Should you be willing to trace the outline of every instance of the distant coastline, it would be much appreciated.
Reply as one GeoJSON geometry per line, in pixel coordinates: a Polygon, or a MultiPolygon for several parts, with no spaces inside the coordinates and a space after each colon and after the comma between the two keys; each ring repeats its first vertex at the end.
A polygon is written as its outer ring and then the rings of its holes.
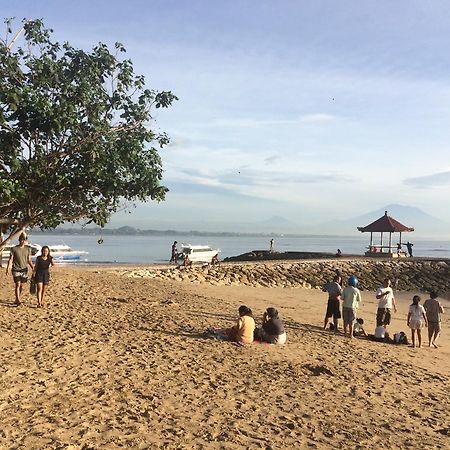
{"type": "Polygon", "coordinates": [[[100,235],[139,236],[168,236],[181,235],[215,237],[301,237],[328,236],[332,237],[341,235],[326,234],[292,233],[282,233],[270,232],[266,233],[256,232],[229,232],[188,230],[190,231],[174,230],[170,229],[166,230],[155,230],[151,229],[143,230],[129,226],[125,226],[117,228],[102,228],[98,227],[72,228],[58,228],[51,230],[32,229],[32,234],[59,235],[73,235],[96,236],[100,235]]]}

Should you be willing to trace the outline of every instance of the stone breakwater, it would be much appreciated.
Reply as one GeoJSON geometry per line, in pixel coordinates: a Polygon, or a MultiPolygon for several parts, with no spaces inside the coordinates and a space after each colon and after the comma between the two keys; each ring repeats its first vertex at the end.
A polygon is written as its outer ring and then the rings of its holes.
{"type": "Polygon", "coordinates": [[[405,260],[397,261],[385,260],[381,261],[365,260],[329,260],[327,261],[311,261],[243,264],[224,264],[220,266],[210,267],[195,266],[184,270],[174,267],[143,268],[119,271],[121,275],[136,278],[151,278],[196,283],[207,283],[215,285],[242,285],[258,287],[313,288],[321,288],[325,283],[333,278],[337,270],[341,271],[345,280],[349,275],[356,275],[359,280],[359,288],[363,290],[375,290],[386,276],[394,280],[396,289],[408,291],[425,291],[436,290],[441,294],[450,293],[450,260],[405,260]]]}

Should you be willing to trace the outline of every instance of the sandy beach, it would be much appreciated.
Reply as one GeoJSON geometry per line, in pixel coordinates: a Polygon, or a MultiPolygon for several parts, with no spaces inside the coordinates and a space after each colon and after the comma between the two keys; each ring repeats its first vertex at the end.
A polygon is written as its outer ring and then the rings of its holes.
{"type": "MultiPolygon", "coordinates": [[[[328,296],[317,289],[270,288],[242,286],[217,286],[121,276],[115,268],[72,268],[56,267],[48,293],[46,309],[37,309],[35,297],[24,295],[25,305],[13,307],[13,282],[0,271],[0,359],[0,449],[244,449],[343,448],[347,449],[402,448],[450,448],[450,301],[442,300],[446,312],[439,349],[415,349],[355,339],[351,340],[321,329],[328,296]],[[265,307],[277,307],[287,327],[288,343],[282,347],[260,344],[243,347],[203,337],[205,328],[232,325],[240,304],[251,306],[259,323],[265,307]]],[[[391,331],[407,331],[406,316],[413,292],[396,294],[399,310],[394,316],[391,331]]],[[[363,292],[363,304],[358,315],[365,319],[367,331],[373,333],[377,301],[373,292],[363,292]]]]}

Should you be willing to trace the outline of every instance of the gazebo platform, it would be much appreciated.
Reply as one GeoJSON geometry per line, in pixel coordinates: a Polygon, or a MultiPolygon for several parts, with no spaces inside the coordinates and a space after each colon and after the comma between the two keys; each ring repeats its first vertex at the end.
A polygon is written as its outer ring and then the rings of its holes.
{"type": "MultiPolygon", "coordinates": [[[[370,232],[370,242],[364,255],[367,256],[377,258],[400,258],[407,257],[407,253],[402,248],[402,233],[414,231],[414,228],[408,227],[402,224],[388,215],[386,210],[384,216],[383,216],[365,227],[358,227],[359,232],[370,232]],[[398,244],[392,245],[392,233],[399,233],[399,237],[398,244]],[[373,238],[373,233],[380,233],[380,239],[379,244],[375,244],[373,238]],[[383,241],[383,234],[388,233],[388,243],[386,246],[383,241]]],[[[406,245],[409,251],[411,246],[413,245],[408,242],[406,245]]]]}

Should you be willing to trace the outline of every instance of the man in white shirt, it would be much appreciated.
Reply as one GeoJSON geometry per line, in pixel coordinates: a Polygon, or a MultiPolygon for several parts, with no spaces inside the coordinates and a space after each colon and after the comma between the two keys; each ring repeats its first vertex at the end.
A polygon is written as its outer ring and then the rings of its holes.
{"type": "Polygon", "coordinates": [[[378,306],[376,321],[377,326],[383,326],[385,327],[390,324],[391,318],[391,313],[392,307],[396,313],[397,309],[395,300],[393,290],[391,286],[391,281],[389,278],[385,278],[382,286],[376,292],[376,297],[379,301],[378,306]]]}

